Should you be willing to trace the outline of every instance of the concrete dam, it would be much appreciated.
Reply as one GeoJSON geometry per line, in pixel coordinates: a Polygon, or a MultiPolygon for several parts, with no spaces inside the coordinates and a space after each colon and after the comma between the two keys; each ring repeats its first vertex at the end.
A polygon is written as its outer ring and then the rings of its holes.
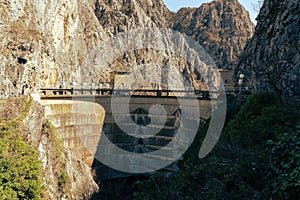
{"type": "MultiPolygon", "coordinates": [[[[78,95],[74,96],[68,95],[58,95],[56,96],[41,96],[41,102],[45,110],[45,117],[56,127],[58,136],[61,140],[64,146],[72,151],[79,158],[96,171],[97,178],[102,179],[121,177],[130,175],[131,173],[121,172],[103,164],[95,158],[106,156],[119,166],[125,163],[118,163],[118,157],[120,153],[114,152],[107,152],[110,146],[100,148],[101,141],[105,141],[104,136],[113,144],[124,151],[141,154],[146,154],[160,150],[165,146],[176,140],[175,133],[180,128],[182,117],[181,108],[183,103],[191,110],[200,108],[200,120],[192,116],[188,117],[189,122],[195,124],[199,125],[199,121],[208,119],[211,114],[211,100],[196,99],[198,108],[190,104],[190,99],[186,97],[181,97],[169,96],[160,97],[156,96],[131,96],[129,104],[124,96],[120,96],[112,100],[112,95],[101,95],[97,96],[85,95],[78,95]],[[152,132],[158,130],[156,134],[148,134],[145,127],[152,132]],[[158,107],[152,105],[160,105],[164,108],[163,111],[158,107]],[[112,101],[114,101],[115,107],[112,107],[112,101]],[[127,106],[129,110],[123,110],[127,106]]],[[[155,156],[156,161],[171,159],[172,149],[164,148],[163,156],[155,156]]],[[[163,168],[168,171],[175,171],[178,170],[175,162],[163,168]]],[[[185,128],[188,134],[188,127],[185,128]]],[[[136,167],[133,164],[132,168],[136,167]]],[[[177,143],[182,141],[175,141],[177,143]]]]}

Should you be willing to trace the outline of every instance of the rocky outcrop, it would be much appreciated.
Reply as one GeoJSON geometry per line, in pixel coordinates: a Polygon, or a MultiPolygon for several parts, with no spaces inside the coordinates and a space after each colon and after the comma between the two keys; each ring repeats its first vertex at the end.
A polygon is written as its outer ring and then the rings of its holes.
{"type": "Polygon", "coordinates": [[[80,78],[81,75],[80,68],[91,50],[99,44],[99,41],[103,41],[112,35],[125,30],[144,27],[149,27],[166,26],[166,21],[164,15],[168,13],[168,10],[161,1],[100,1],[44,1],[28,0],[20,2],[1,0],[0,5],[1,14],[0,19],[0,37],[4,39],[0,41],[1,50],[0,53],[1,64],[0,81],[0,90],[1,96],[26,94],[42,87],[58,87],[61,85],[69,85],[73,82],[83,82],[80,78]]]}
{"type": "Polygon", "coordinates": [[[205,3],[198,8],[181,8],[178,12],[173,14],[171,25],[172,28],[188,35],[198,42],[207,50],[218,67],[224,69],[232,69],[235,64],[247,41],[252,35],[254,31],[254,26],[250,19],[250,16],[247,10],[236,0],[216,0],[209,3],[205,3]]]}
{"type": "Polygon", "coordinates": [[[253,88],[257,91],[261,91],[272,90],[277,92],[282,95],[300,95],[300,55],[299,51],[300,41],[299,35],[300,27],[300,1],[278,0],[265,0],[265,1],[257,18],[257,24],[254,35],[248,43],[240,59],[235,72],[237,77],[241,73],[245,74],[244,84],[248,87],[253,88]]]}
{"type": "MultiPolygon", "coordinates": [[[[71,0],[46,1],[28,0],[24,1],[0,0],[0,9],[1,13],[0,20],[0,47],[0,69],[0,95],[6,97],[10,95],[28,94],[40,88],[51,87],[49,88],[69,87],[75,82],[82,85],[86,80],[82,79],[83,66],[88,55],[100,42],[112,37],[118,33],[133,29],[171,27],[191,36],[202,44],[212,56],[217,63],[219,67],[230,68],[243,46],[247,38],[251,35],[253,26],[248,19],[248,13],[236,0],[228,1],[218,0],[194,10],[184,9],[177,14],[171,13],[161,0],[125,0],[119,1],[107,0],[69,1],[71,0]],[[174,18],[172,24],[168,22],[174,18]]],[[[110,70],[123,71],[125,66],[131,66],[144,60],[151,62],[156,59],[157,52],[147,49],[143,49],[136,52],[127,52],[126,58],[118,63],[125,63],[110,70]]],[[[192,66],[177,59],[169,52],[159,52],[162,62],[157,64],[181,66],[180,72],[185,72],[192,76],[199,78],[199,74],[193,72],[192,66]]],[[[89,78],[89,84],[97,85],[106,79],[102,80],[89,78]]],[[[95,71],[91,70],[87,73],[91,77],[100,77],[95,71]]]]}
{"type": "Polygon", "coordinates": [[[163,2],[160,0],[117,0],[119,1],[107,0],[102,1],[100,0],[96,0],[96,6],[95,13],[99,21],[105,32],[110,35],[114,35],[118,33],[123,32],[127,30],[140,28],[151,27],[167,27],[167,18],[170,14],[170,12],[163,2]]]}
{"type": "Polygon", "coordinates": [[[94,13],[95,7],[94,1],[65,1],[61,0],[57,1],[38,1],[34,0],[18,1],[12,1],[0,0],[0,7],[1,12],[0,21],[0,35],[1,39],[0,44],[1,48],[0,55],[1,62],[0,87],[1,96],[25,94],[33,91],[40,87],[56,87],[67,82],[76,81],[78,78],[78,70],[91,48],[97,44],[99,40],[106,38],[106,35],[99,23],[97,18],[94,13]]]}
{"type": "Polygon", "coordinates": [[[28,188],[33,188],[34,192],[29,192],[19,196],[16,195],[15,198],[21,198],[25,199],[42,197],[46,199],[56,200],[61,199],[85,199],[91,196],[98,188],[97,184],[94,182],[90,167],[89,167],[72,152],[71,152],[59,137],[53,125],[45,119],[45,114],[43,106],[28,96],[21,96],[23,97],[10,98],[6,100],[1,100],[0,105],[1,131],[1,145],[6,144],[10,144],[13,146],[19,145],[17,150],[13,147],[2,148],[0,154],[2,171],[7,172],[8,177],[11,176],[11,178],[1,178],[1,185],[11,181],[18,184],[22,183],[22,187],[17,187],[12,184],[7,184],[8,186],[1,189],[2,194],[1,199],[5,198],[5,194],[14,193],[20,194],[28,188]],[[7,159],[16,165],[2,164],[7,159]],[[17,157],[12,156],[17,155],[17,157]]]}

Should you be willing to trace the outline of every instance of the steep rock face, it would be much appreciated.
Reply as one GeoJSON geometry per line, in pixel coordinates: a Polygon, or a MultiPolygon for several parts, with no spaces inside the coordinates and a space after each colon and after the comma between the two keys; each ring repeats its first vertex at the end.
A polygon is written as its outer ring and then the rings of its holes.
{"type": "Polygon", "coordinates": [[[254,36],[249,41],[240,59],[235,73],[238,75],[242,73],[245,74],[245,79],[244,84],[249,87],[253,88],[258,91],[274,90],[283,95],[300,95],[300,54],[299,50],[300,42],[300,11],[300,1],[278,0],[265,0],[262,8],[257,18],[258,21],[254,36]]]}
{"type": "Polygon", "coordinates": [[[92,47],[95,46],[100,39],[106,38],[106,34],[101,27],[94,13],[95,6],[93,1],[44,1],[28,0],[20,2],[21,1],[0,1],[0,8],[1,12],[0,21],[0,45],[1,73],[0,75],[1,95],[5,96],[13,94],[17,95],[31,92],[40,87],[58,87],[58,85],[67,82],[76,80],[78,76],[78,68],[92,47]]]}
{"type": "Polygon", "coordinates": [[[231,69],[236,63],[238,57],[245,45],[247,40],[251,37],[254,31],[254,26],[250,19],[248,11],[236,0],[215,0],[210,3],[206,3],[197,8],[183,8],[173,15],[174,16],[171,23],[172,28],[190,36],[201,44],[210,54],[218,67],[218,68],[231,69]]]}
{"type": "MultiPolygon", "coordinates": [[[[41,88],[47,88],[70,87],[75,82],[82,85],[85,81],[82,77],[82,67],[89,54],[99,43],[121,32],[148,27],[153,28],[170,27],[169,20],[175,17],[172,27],[190,35],[204,46],[216,61],[219,67],[230,68],[230,63],[234,61],[245,41],[251,33],[252,24],[244,20],[232,20],[236,17],[240,19],[242,15],[248,16],[247,12],[234,0],[230,1],[218,1],[205,5],[194,11],[182,10],[177,15],[169,11],[161,0],[127,0],[117,1],[113,0],[63,1],[46,1],[28,0],[24,1],[0,0],[0,9],[1,13],[0,20],[0,60],[0,96],[27,94],[41,88]],[[184,21],[190,18],[186,16],[194,16],[191,21],[184,21]],[[248,31],[243,31],[246,26],[248,31]]],[[[112,70],[121,71],[127,66],[147,60],[151,62],[156,60],[156,53],[148,49],[141,49],[133,53],[129,52],[126,58],[118,63],[127,62],[122,66],[118,65],[112,70]]],[[[189,66],[176,58],[169,52],[162,52],[164,59],[158,64],[181,67],[180,71],[189,73],[189,76],[196,76],[193,71],[193,66],[189,66]]],[[[100,76],[93,70],[88,72],[90,76],[88,84],[98,85],[102,80],[90,78],[100,76]]]]}
{"type": "MultiPolygon", "coordinates": [[[[126,39],[134,40],[133,35],[136,34],[137,38],[141,38],[138,32],[142,33],[144,31],[149,34],[149,38],[144,41],[139,40],[138,42],[150,43],[154,41],[159,43],[161,41],[161,49],[157,48],[155,49],[147,48],[147,43],[143,48],[125,51],[116,56],[114,61],[109,66],[109,70],[120,72],[131,72],[134,67],[144,68],[137,73],[143,74],[143,76],[136,76],[133,82],[134,86],[138,82],[145,85],[148,89],[153,82],[156,85],[167,85],[159,79],[168,74],[162,72],[161,65],[168,68],[171,66],[175,66],[180,73],[186,72],[189,82],[199,88],[204,87],[204,81],[198,83],[197,78],[195,67],[200,67],[190,63],[186,60],[178,55],[172,50],[170,43],[175,42],[171,38],[171,36],[158,29],[169,27],[169,20],[172,16],[172,14],[161,0],[127,0],[115,1],[109,0],[107,1],[96,1],[96,6],[95,13],[101,25],[106,33],[112,37],[129,30],[133,30],[134,33],[125,36],[126,39]],[[150,37],[150,35],[155,35],[154,37],[160,34],[164,35],[156,40],[150,37]],[[154,29],[159,34],[154,34],[146,28],[154,29]],[[153,63],[152,67],[149,66],[153,63]]],[[[95,68],[86,67],[81,71],[84,75],[83,80],[96,83],[103,82],[111,82],[109,73],[102,73],[99,80],[99,73],[90,74],[89,71],[95,71],[95,68]]],[[[100,66],[102,61],[92,61],[100,66]]],[[[185,44],[184,40],[182,40],[180,45],[184,46],[185,44]]],[[[201,74],[205,76],[208,72],[206,71],[201,74]]]]}
{"type": "MultiPolygon", "coordinates": [[[[139,0],[110,1],[96,1],[92,0],[88,1],[44,1],[28,0],[20,2],[11,0],[7,1],[1,0],[0,5],[1,16],[0,17],[0,37],[4,39],[0,41],[0,58],[2,62],[0,64],[1,71],[0,76],[0,92],[1,96],[27,94],[34,91],[38,88],[56,88],[62,85],[69,87],[71,83],[76,82],[80,84],[85,81],[81,79],[81,67],[89,53],[102,41],[113,35],[126,30],[145,27],[162,27],[167,25],[164,15],[168,15],[168,10],[161,1],[139,0]]],[[[97,85],[98,80],[94,81],[97,85]]]]}
{"type": "Polygon", "coordinates": [[[106,33],[108,33],[111,35],[131,29],[150,27],[167,27],[167,22],[166,18],[170,13],[170,12],[161,0],[121,0],[117,1],[109,0],[102,1],[100,0],[96,0],[96,6],[95,13],[100,23],[103,27],[106,33]]]}
{"type": "MultiPolygon", "coordinates": [[[[152,32],[147,30],[147,28],[151,28],[156,29],[157,33],[161,31],[156,28],[168,28],[168,19],[171,13],[161,0],[128,0],[114,1],[110,0],[106,1],[102,1],[96,0],[96,6],[95,13],[102,27],[107,34],[112,37],[119,33],[122,33],[129,30],[139,30],[134,33],[142,32],[152,32]]],[[[167,36],[163,42],[162,40],[162,47],[167,49],[166,51],[159,49],[152,49],[145,47],[137,49],[121,52],[121,54],[116,56],[115,60],[111,64],[108,69],[119,72],[130,72],[133,68],[138,66],[142,68],[144,66],[152,63],[161,66],[176,66],[181,72],[188,67],[186,62],[169,50],[168,42],[170,42],[170,38],[167,36]]],[[[84,77],[84,80],[88,80],[88,82],[105,82],[110,82],[110,77],[109,73],[101,73],[101,78],[96,79],[99,73],[94,73],[94,75],[89,76],[85,76],[89,71],[93,71],[89,67],[85,67],[84,77]]],[[[145,68],[146,75],[139,80],[134,80],[142,82],[146,84],[154,80],[149,81],[149,76],[159,78],[152,69],[149,69],[145,68]]],[[[125,37],[134,40],[133,35],[130,34],[125,37]]],[[[192,67],[189,67],[189,73],[193,73],[192,67]]],[[[148,43],[152,42],[149,36],[149,40],[146,39],[148,43]]],[[[96,63],[100,66],[102,61],[96,63]]],[[[158,71],[161,67],[157,67],[158,71]]],[[[160,79],[155,81],[160,82],[160,79]]]]}

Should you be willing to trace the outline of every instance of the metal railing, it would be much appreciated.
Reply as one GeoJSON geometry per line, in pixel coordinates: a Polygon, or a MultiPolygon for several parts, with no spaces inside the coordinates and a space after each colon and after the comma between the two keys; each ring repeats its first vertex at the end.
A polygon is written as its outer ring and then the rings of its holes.
{"type": "Polygon", "coordinates": [[[238,94],[242,92],[244,94],[251,94],[253,91],[244,89],[236,88],[231,88],[224,91],[215,91],[193,90],[189,89],[185,90],[178,90],[156,89],[139,89],[135,90],[127,89],[123,89],[101,88],[47,88],[41,88],[40,93],[44,96],[72,95],[83,95],[88,96],[86,95],[105,96],[115,95],[124,96],[153,96],[160,97],[183,96],[192,96],[194,95],[200,98],[206,99],[210,99],[212,96],[217,95],[223,94],[232,95],[238,94]]]}

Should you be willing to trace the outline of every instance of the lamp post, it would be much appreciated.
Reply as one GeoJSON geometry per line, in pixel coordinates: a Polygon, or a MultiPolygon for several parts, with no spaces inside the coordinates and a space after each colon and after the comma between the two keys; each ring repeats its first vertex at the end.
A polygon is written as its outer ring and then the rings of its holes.
{"type": "Polygon", "coordinates": [[[240,74],[239,77],[238,86],[239,84],[239,89],[240,91],[239,92],[241,96],[242,93],[242,87],[245,75],[244,74],[240,74]]]}

